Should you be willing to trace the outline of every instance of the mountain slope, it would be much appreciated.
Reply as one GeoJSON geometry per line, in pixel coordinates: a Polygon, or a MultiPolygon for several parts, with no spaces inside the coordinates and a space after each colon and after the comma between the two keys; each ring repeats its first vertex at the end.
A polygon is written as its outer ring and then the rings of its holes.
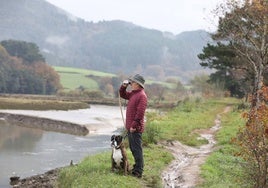
{"type": "Polygon", "coordinates": [[[0,40],[14,39],[27,41],[36,43],[40,48],[48,63],[52,65],[65,66],[71,66],[81,68],[85,68],[114,73],[132,74],[138,72],[152,78],[162,80],[169,76],[175,76],[180,77],[182,81],[186,81],[198,72],[203,71],[198,62],[197,54],[201,52],[203,47],[207,42],[211,41],[209,34],[201,30],[182,33],[176,36],[170,33],[166,33],[138,26],[131,23],[118,20],[112,21],[104,21],[96,23],[86,21],[75,17],[43,0],[4,0],[0,2],[0,40]]]}

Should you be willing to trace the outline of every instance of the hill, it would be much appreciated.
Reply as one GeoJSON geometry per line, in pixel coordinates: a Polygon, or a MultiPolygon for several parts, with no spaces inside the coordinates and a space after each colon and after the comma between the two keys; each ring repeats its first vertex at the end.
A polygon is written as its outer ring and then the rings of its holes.
{"type": "Polygon", "coordinates": [[[197,55],[207,43],[211,41],[209,34],[203,30],[184,32],[178,35],[145,28],[131,23],[119,20],[97,22],[99,23],[88,22],[82,19],[76,17],[63,10],[58,8],[44,0],[4,0],[0,2],[0,40],[14,39],[36,43],[49,64],[55,66],[65,66],[97,70],[105,72],[114,73],[132,74],[136,72],[142,73],[148,78],[163,80],[169,77],[180,77],[180,80],[184,82],[203,70],[199,65],[199,61],[197,55]]]}

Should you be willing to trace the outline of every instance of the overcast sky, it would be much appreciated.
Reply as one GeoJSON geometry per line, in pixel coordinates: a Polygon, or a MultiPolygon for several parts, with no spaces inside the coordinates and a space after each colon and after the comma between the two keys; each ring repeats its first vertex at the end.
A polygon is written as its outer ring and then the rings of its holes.
{"type": "Polygon", "coordinates": [[[156,29],[162,31],[168,31],[178,35],[180,32],[194,30],[203,29],[207,31],[215,31],[217,26],[217,19],[212,12],[222,0],[46,0],[54,5],[63,9],[77,17],[82,18],[88,21],[98,22],[99,21],[121,20],[131,22],[134,24],[151,29],[156,29]]]}

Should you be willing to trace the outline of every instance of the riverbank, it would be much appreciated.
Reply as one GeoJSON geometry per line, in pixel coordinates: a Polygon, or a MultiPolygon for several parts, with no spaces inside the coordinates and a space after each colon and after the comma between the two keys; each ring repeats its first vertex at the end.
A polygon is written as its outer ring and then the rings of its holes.
{"type": "MultiPolygon", "coordinates": [[[[19,110],[17,109],[32,110],[67,110],[82,109],[90,107],[90,105],[99,105],[118,106],[119,104],[118,98],[92,98],[80,96],[71,97],[71,96],[44,95],[17,94],[0,94],[0,109],[14,109],[19,110]]],[[[167,102],[160,102],[156,103],[153,101],[148,101],[148,108],[161,109],[170,109],[175,107],[181,101],[167,102]]]]}
{"type": "Polygon", "coordinates": [[[32,110],[66,110],[79,109],[88,108],[89,104],[84,101],[81,101],[74,98],[70,99],[54,96],[33,95],[8,94],[0,94],[0,109],[14,109],[19,110],[17,109],[32,110]]]}
{"type": "Polygon", "coordinates": [[[27,178],[19,179],[19,177],[10,177],[10,185],[14,188],[42,188],[40,187],[47,188],[53,188],[57,187],[57,180],[59,173],[62,168],[58,168],[51,170],[46,172],[46,173],[29,177],[27,178]]]}
{"type": "Polygon", "coordinates": [[[10,124],[14,124],[18,126],[26,127],[31,128],[35,128],[47,131],[51,131],[69,134],[77,135],[81,135],[86,136],[89,132],[89,131],[86,126],[78,124],[62,121],[54,120],[46,118],[22,115],[18,114],[4,113],[0,112],[0,118],[10,124]]]}
{"type": "MultiPolygon", "coordinates": [[[[38,128],[44,130],[64,133],[77,135],[98,134],[109,134],[114,131],[118,129],[123,128],[123,124],[121,111],[118,106],[96,105],[90,105],[90,108],[81,109],[75,110],[15,110],[0,110],[0,115],[2,112],[2,117],[6,116],[6,117],[9,122],[14,124],[31,128],[38,128]]],[[[124,115],[125,113],[125,109],[122,109],[124,115]]]]}

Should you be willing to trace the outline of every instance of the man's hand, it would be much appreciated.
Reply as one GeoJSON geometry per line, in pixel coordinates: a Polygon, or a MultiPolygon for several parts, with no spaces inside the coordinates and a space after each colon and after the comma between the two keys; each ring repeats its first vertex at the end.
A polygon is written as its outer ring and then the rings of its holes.
{"type": "Polygon", "coordinates": [[[129,84],[130,83],[129,80],[124,80],[123,82],[123,86],[127,87],[129,84]]]}
{"type": "Polygon", "coordinates": [[[131,127],[130,130],[131,133],[135,132],[137,130],[131,127]]]}

